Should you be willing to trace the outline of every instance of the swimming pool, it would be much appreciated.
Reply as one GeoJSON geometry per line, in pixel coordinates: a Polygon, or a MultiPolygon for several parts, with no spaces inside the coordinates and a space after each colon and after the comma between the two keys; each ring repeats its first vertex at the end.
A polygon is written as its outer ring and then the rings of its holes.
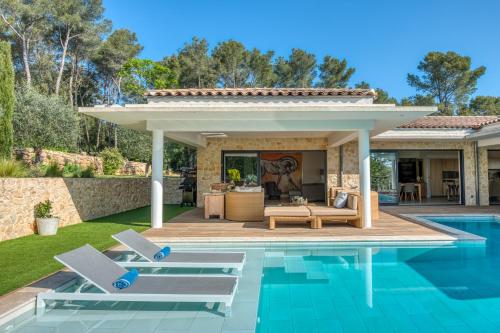
{"type": "MultiPolygon", "coordinates": [[[[38,319],[28,315],[10,328],[3,328],[4,332],[151,332],[260,332],[500,332],[500,220],[492,216],[459,217],[425,216],[429,220],[485,237],[487,242],[466,242],[443,244],[339,244],[313,243],[245,245],[249,260],[243,274],[241,288],[236,296],[232,318],[224,318],[198,304],[188,305],[162,304],[140,305],[120,304],[92,305],[81,308],[74,304],[62,305],[38,319]]],[[[206,248],[232,249],[241,248],[241,244],[223,245],[206,244],[206,248]]]]}

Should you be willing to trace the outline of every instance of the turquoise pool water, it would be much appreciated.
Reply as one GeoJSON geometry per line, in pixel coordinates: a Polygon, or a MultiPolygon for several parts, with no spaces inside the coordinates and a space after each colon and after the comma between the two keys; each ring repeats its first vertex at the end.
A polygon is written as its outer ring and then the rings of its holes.
{"type": "Polygon", "coordinates": [[[490,217],[425,217],[430,220],[486,237],[487,244],[465,244],[453,246],[429,247],[397,247],[371,246],[316,250],[267,251],[264,263],[259,312],[258,332],[487,332],[500,332],[500,224],[498,218],[490,217]]]}
{"type": "Polygon", "coordinates": [[[60,304],[39,319],[28,313],[12,324],[0,327],[0,332],[32,333],[53,332],[88,333],[137,332],[145,333],[190,332],[218,333],[347,332],[500,332],[500,220],[492,216],[460,217],[425,216],[429,220],[485,237],[488,241],[453,244],[407,245],[365,244],[361,245],[315,244],[309,243],[283,244],[275,243],[247,245],[242,249],[240,244],[214,244],[198,245],[211,250],[246,250],[248,259],[233,306],[232,318],[225,318],[215,311],[209,310],[202,304],[168,304],[84,303],[60,304]]]}

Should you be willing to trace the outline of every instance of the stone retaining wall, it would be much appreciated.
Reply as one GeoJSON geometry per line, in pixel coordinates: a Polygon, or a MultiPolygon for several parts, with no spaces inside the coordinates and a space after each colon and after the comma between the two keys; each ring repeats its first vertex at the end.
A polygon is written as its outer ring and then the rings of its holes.
{"type": "MultiPolygon", "coordinates": [[[[55,160],[61,168],[67,163],[77,164],[84,168],[91,166],[93,167],[97,174],[103,174],[103,170],[102,159],[97,156],[88,155],[47,150],[42,150],[39,155],[40,164],[48,164],[55,160]]],[[[118,175],[146,175],[149,171],[149,166],[147,163],[131,161],[125,161],[123,166],[117,172],[118,175]]],[[[26,164],[31,165],[35,164],[36,154],[33,148],[22,149],[16,150],[14,154],[16,159],[23,160],[26,164]]]]}
{"type": "MultiPolygon", "coordinates": [[[[35,205],[39,202],[49,199],[53,202],[54,215],[59,217],[61,226],[69,225],[92,219],[150,205],[150,178],[0,178],[0,241],[20,237],[34,233],[35,227],[33,212],[35,205]]],[[[164,182],[164,204],[177,204],[181,202],[181,192],[178,188],[182,178],[178,177],[165,177],[164,182]]]]}

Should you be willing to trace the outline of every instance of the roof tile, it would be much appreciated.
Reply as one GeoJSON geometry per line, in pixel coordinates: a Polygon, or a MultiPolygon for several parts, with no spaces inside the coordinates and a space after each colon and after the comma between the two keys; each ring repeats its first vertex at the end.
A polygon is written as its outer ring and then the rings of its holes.
{"type": "Polygon", "coordinates": [[[499,122],[500,122],[500,116],[427,116],[401,126],[398,128],[419,129],[436,129],[440,128],[461,129],[479,129],[484,126],[499,122]]]}
{"type": "Polygon", "coordinates": [[[167,89],[151,90],[145,93],[146,96],[352,96],[361,97],[365,96],[376,97],[376,92],[372,89],[359,89],[337,88],[223,88],[201,89],[196,89],[167,89]]]}

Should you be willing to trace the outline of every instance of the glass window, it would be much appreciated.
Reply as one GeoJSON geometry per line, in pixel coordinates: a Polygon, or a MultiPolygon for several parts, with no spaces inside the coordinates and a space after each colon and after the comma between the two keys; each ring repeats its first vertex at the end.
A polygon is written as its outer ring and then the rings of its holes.
{"type": "Polygon", "coordinates": [[[229,182],[233,181],[236,183],[244,183],[250,185],[259,185],[260,181],[258,175],[258,153],[224,153],[224,181],[229,182]]]}
{"type": "Polygon", "coordinates": [[[370,165],[371,173],[371,184],[372,190],[379,192],[379,202],[382,204],[392,204],[397,203],[399,198],[397,178],[397,154],[394,152],[372,152],[370,165]]]}

